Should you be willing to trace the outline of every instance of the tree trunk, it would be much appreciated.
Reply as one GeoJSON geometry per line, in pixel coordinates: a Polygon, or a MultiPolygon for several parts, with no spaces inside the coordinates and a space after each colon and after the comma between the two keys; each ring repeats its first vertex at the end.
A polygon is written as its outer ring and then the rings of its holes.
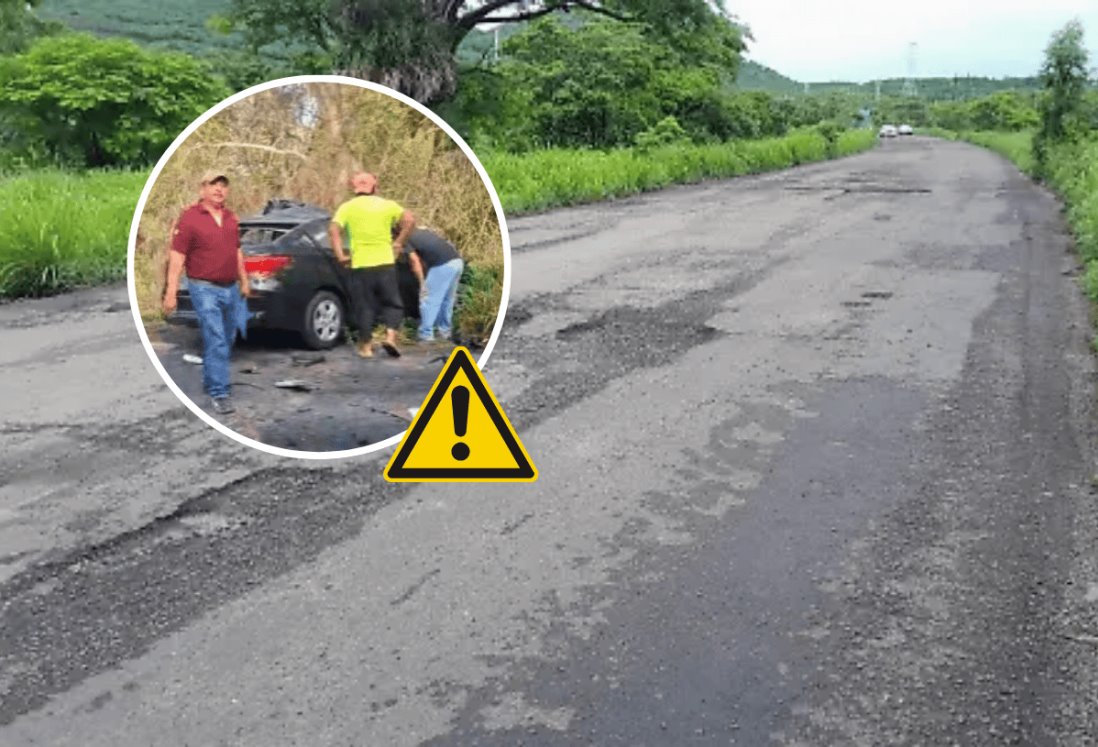
{"type": "Polygon", "coordinates": [[[452,56],[439,55],[436,59],[429,59],[413,61],[396,68],[381,68],[366,66],[355,68],[336,70],[336,74],[346,75],[378,83],[406,95],[420,103],[427,105],[447,99],[454,95],[457,81],[456,62],[452,56]]]}

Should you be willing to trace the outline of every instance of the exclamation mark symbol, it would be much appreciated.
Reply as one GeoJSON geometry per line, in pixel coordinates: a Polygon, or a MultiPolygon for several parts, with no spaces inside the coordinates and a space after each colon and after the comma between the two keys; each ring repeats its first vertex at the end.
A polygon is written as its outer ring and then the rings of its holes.
{"type": "MultiPolygon", "coordinates": [[[[454,432],[458,438],[463,438],[466,434],[468,422],[469,394],[468,388],[464,386],[456,386],[451,393],[453,418],[454,422],[454,432]]],[[[452,448],[451,453],[455,460],[464,461],[470,454],[470,449],[463,441],[458,441],[452,448]]]]}

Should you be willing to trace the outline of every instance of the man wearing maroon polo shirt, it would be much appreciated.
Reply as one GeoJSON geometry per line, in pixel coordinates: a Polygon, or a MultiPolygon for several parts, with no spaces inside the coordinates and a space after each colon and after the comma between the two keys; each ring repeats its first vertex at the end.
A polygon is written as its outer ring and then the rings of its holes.
{"type": "Polygon", "coordinates": [[[215,170],[202,175],[199,201],[183,211],[175,226],[170,249],[167,282],[163,303],[163,312],[168,316],[176,310],[180,275],[185,270],[188,280],[188,289],[198,320],[203,342],[203,383],[206,393],[212,398],[214,412],[226,415],[234,410],[231,400],[230,358],[239,320],[247,315],[244,299],[251,294],[239,240],[239,226],[235,214],[224,205],[229,191],[229,179],[223,174],[215,170]]]}

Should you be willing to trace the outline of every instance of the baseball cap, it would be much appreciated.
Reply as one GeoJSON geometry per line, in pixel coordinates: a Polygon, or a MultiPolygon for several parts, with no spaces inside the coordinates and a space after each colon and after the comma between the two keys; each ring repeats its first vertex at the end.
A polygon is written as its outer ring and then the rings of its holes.
{"type": "Polygon", "coordinates": [[[218,170],[211,170],[204,173],[201,178],[201,184],[203,185],[211,183],[220,179],[224,180],[228,185],[229,179],[225,174],[218,170]]]}

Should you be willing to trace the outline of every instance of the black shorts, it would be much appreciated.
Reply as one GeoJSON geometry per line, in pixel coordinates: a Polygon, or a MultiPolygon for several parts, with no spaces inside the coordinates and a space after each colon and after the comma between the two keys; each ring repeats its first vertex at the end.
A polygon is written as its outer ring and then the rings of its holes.
{"type": "Polygon", "coordinates": [[[399,289],[395,265],[389,265],[352,269],[352,304],[356,310],[357,322],[360,334],[366,336],[371,333],[378,316],[387,328],[397,328],[403,319],[404,311],[399,289]]]}

